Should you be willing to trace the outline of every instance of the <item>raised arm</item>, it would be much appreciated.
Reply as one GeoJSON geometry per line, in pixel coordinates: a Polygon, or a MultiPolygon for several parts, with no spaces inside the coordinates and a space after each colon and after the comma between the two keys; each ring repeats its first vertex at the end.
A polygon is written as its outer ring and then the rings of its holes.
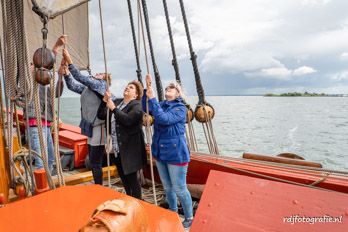
{"type": "Polygon", "coordinates": [[[104,95],[106,90],[106,81],[104,80],[100,80],[96,79],[89,75],[85,75],[81,74],[80,70],[77,69],[75,65],[71,64],[69,64],[69,70],[72,75],[74,78],[76,80],[82,84],[88,87],[92,90],[97,92],[101,95],[104,95]]]}
{"type": "Polygon", "coordinates": [[[73,79],[70,73],[69,75],[65,75],[64,78],[67,86],[69,90],[70,90],[76,93],[81,94],[86,87],[87,86],[82,85],[82,84],[75,81],[73,79]]]}
{"type": "Polygon", "coordinates": [[[152,114],[158,124],[163,125],[171,125],[179,122],[186,118],[186,108],[183,104],[179,104],[167,112],[164,112],[157,100],[156,98],[152,98],[150,99],[149,100],[149,105],[151,109],[152,114]]]}

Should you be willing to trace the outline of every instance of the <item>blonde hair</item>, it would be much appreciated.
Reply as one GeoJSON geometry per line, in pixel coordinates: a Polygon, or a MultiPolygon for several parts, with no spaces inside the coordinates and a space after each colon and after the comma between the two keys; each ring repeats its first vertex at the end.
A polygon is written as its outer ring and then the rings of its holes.
{"type": "Polygon", "coordinates": [[[167,87],[171,87],[176,89],[178,93],[179,97],[183,98],[184,99],[185,99],[185,95],[181,86],[178,82],[172,82],[168,84],[167,87]]]}

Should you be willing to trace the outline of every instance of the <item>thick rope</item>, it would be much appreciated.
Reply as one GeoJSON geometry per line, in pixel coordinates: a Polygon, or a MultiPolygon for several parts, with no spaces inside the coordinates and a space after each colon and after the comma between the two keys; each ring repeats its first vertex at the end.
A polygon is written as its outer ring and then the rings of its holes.
{"type": "MultiPolygon", "coordinates": [[[[203,128],[206,127],[206,130],[204,131],[207,141],[208,146],[211,154],[219,154],[218,146],[216,141],[212,124],[211,120],[208,116],[208,113],[206,109],[206,104],[202,105],[205,118],[207,119],[207,122],[203,123],[202,122],[203,128]]],[[[208,103],[207,104],[208,106],[208,103]]]]}
{"type": "MultiPolygon", "coordinates": [[[[60,108],[61,92],[62,92],[61,87],[61,83],[62,82],[58,81],[58,92],[59,90],[58,97],[58,102],[57,111],[58,121],[60,118],[60,108]]],[[[61,17],[62,30],[62,34],[65,35],[65,27],[64,18],[64,14],[62,14],[61,17]]],[[[63,77],[59,76],[59,79],[63,77]]],[[[64,45],[64,50],[65,48],[65,43],[64,45]]],[[[59,122],[58,123],[59,125],[59,122]]]]}
{"type": "Polygon", "coordinates": [[[204,131],[207,143],[210,153],[217,154],[219,154],[218,146],[216,141],[211,120],[207,117],[207,113],[205,107],[206,105],[210,105],[206,102],[203,86],[201,82],[201,80],[197,62],[197,56],[194,51],[193,48],[187,19],[184,5],[183,0],[179,0],[180,4],[181,11],[185,28],[186,35],[190,52],[193,69],[195,77],[196,86],[197,92],[199,99],[198,105],[202,105],[203,106],[203,110],[206,117],[208,119],[207,122],[203,123],[203,128],[205,127],[204,131]]]}
{"type": "MultiPolygon", "coordinates": [[[[33,167],[32,163],[33,159],[31,146],[30,139],[31,136],[29,132],[29,115],[28,110],[25,110],[25,118],[26,122],[25,122],[26,136],[28,148],[29,164],[29,171],[31,179],[31,184],[32,182],[31,189],[32,195],[36,194],[35,193],[35,189],[36,185],[33,172],[33,167]]],[[[29,101],[27,97],[25,97],[25,109],[29,109],[29,101]]],[[[26,92],[27,89],[27,84],[25,82],[24,88],[26,92]]],[[[34,70],[31,74],[33,79],[34,72],[34,70]]]]}
{"type": "MultiPolygon", "coordinates": [[[[147,72],[148,74],[150,73],[149,66],[148,56],[147,51],[145,39],[144,25],[142,12],[141,11],[141,7],[140,0],[137,1],[138,19],[138,28],[139,28],[140,26],[141,30],[142,38],[143,42],[144,52],[145,59],[147,72]],[[139,20],[140,18],[140,22],[139,20]]],[[[138,30],[139,36],[139,45],[140,43],[140,30],[138,29],[138,30]]],[[[139,49],[139,53],[140,55],[140,51],[139,49]]],[[[140,50],[140,45],[139,48],[140,50]]]]}
{"type": "Polygon", "coordinates": [[[143,85],[141,71],[139,58],[139,54],[138,51],[136,38],[134,25],[133,14],[132,10],[131,1],[129,0],[127,0],[128,6],[128,8],[130,20],[132,35],[134,48],[136,60],[137,70],[136,69],[137,77],[138,81],[143,85]]]}
{"type": "MultiPolygon", "coordinates": [[[[55,70],[55,66],[54,64],[53,70],[53,74],[51,79],[50,82],[51,103],[52,107],[53,119],[52,124],[53,122],[54,137],[53,142],[54,140],[54,154],[55,158],[57,175],[59,183],[59,186],[65,186],[65,182],[62,168],[59,150],[59,130],[57,124],[57,116],[55,110],[55,103],[56,91],[55,70]]],[[[46,134],[48,135],[46,136],[52,136],[50,135],[46,134]]],[[[60,90],[61,89],[57,90],[60,91],[60,90]]]]}
{"type": "MultiPolygon", "coordinates": [[[[108,75],[107,62],[106,53],[106,49],[104,35],[103,19],[102,6],[101,0],[99,0],[99,8],[100,24],[102,39],[103,51],[104,63],[105,71],[105,75],[108,75]]],[[[108,170],[107,168],[108,178],[108,187],[111,187],[111,183],[110,164],[110,150],[108,147],[106,150],[107,158],[107,162],[108,170]]],[[[107,110],[106,123],[106,132],[107,130],[106,137],[107,135],[106,142],[107,140],[106,146],[109,146],[109,142],[108,141],[110,140],[109,127],[110,119],[109,116],[110,112],[111,111],[107,110]]],[[[109,88],[109,81],[107,77],[106,79],[107,87],[106,89],[108,92],[109,88]]],[[[101,135],[102,137],[103,139],[103,135],[101,135]]]]}
{"type": "Polygon", "coordinates": [[[6,93],[9,98],[17,101],[20,97],[28,95],[31,100],[32,88],[32,80],[30,77],[29,68],[28,49],[26,40],[26,36],[24,22],[24,5],[23,1],[17,1],[6,0],[2,1],[3,7],[3,12],[7,17],[3,16],[4,22],[4,37],[6,46],[5,47],[5,67],[7,67],[6,84],[8,87],[6,93]],[[24,84],[26,81],[28,87],[27,92],[24,92],[24,84]],[[13,89],[10,94],[9,88],[13,89]]]}
{"type": "Polygon", "coordinates": [[[43,138],[41,109],[40,103],[39,92],[39,84],[36,82],[34,82],[34,97],[33,95],[34,100],[34,104],[36,119],[38,132],[40,144],[41,154],[42,159],[48,182],[50,188],[54,190],[55,186],[52,179],[48,165],[47,154],[46,150],[47,144],[45,143],[45,139],[43,138]]]}
{"type": "MultiPolygon", "coordinates": [[[[151,125],[149,124],[149,120],[146,120],[146,127],[145,127],[147,143],[149,146],[150,166],[152,189],[153,197],[155,205],[157,205],[157,198],[155,182],[154,177],[153,163],[152,150],[151,152],[152,136],[151,125]]],[[[149,74],[149,65],[147,55],[147,51],[146,47],[144,31],[143,20],[142,21],[143,16],[141,12],[141,9],[140,0],[138,0],[138,14],[140,17],[141,26],[140,26],[142,30],[144,50],[146,64],[147,74],[149,74]]],[[[146,98],[146,114],[149,115],[149,109],[148,98],[146,98]]],[[[149,87],[147,82],[147,89],[151,88],[151,84],[149,87]]]]}
{"type": "MultiPolygon", "coordinates": [[[[8,125],[7,142],[9,150],[9,160],[12,160],[13,148],[13,140],[12,135],[14,106],[14,102],[19,100],[21,97],[25,96],[31,99],[32,80],[29,74],[29,68],[28,49],[26,45],[26,39],[24,23],[24,5],[23,1],[2,0],[3,30],[3,38],[6,45],[4,48],[5,58],[5,64],[3,67],[6,71],[6,75],[4,76],[5,90],[5,96],[10,100],[7,118],[8,125]],[[26,83],[28,87],[26,92],[23,90],[26,83]]],[[[13,162],[10,162],[11,182],[13,188],[15,184],[14,171],[18,172],[18,171],[13,162]]],[[[20,172],[17,176],[21,176],[20,172]]]]}
{"type": "Polygon", "coordinates": [[[155,57],[153,49],[150,26],[149,22],[148,13],[147,9],[146,0],[142,0],[142,2],[143,14],[146,28],[148,41],[149,45],[150,52],[153,66],[153,69],[155,77],[157,92],[158,97],[159,101],[163,101],[164,100],[163,93],[163,89],[161,80],[159,72],[156,64],[155,57]]]}
{"type": "MultiPolygon", "coordinates": [[[[1,1],[2,18],[3,24],[3,35],[2,33],[4,44],[4,48],[2,51],[3,56],[1,61],[2,71],[2,75],[4,86],[4,90],[5,94],[4,94],[5,99],[6,113],[6,120],[7,124],[9,123],[10,119],[9,120],[10,115],[9,112],[10,106],[8,94],[6,94],[9,90],[9,86],[6,83],[6,78],[5,80],[6,72],[6,68],[7,62],[6,64],[4,60],[7,56],[7,49],[5,48],[6,40],[7,39],[6,36],[8,35],[7,30],[7,21],[6,14],[5,5],[3,1],[1,1]]],[[[7,146],[9,146],[8,144],[9,142],[7,138],[5,141],[7,146]]],[[[12,174],[12,169],[10,169],[10,177],[12,178],[11,172],[12,174]]],[[[6,127],[4,124],[4,128],[6,127]]],[[[4,131],[5,133],[5,128],[4,131]]]]}
{"type": "MultiPolygon", "coordinates": [[[[175,73],[175,78],[178,84],[179,83],[182,87],[182,82],[180,76],[179,68],[177,60],[174,42],[171,26],[169,14],[166,0],[163,0],[163,6],[165,14],[166,21],[168,33],[170,41],[171,48],[172,54],[172,63],[175,73]]],[[[192,125],[192,123],[189,119],[186,126],[187,131],[186,136],[190,150],[192,150],[196,151],[197,149],[194,132],[192,125]]],[[[186,100],[183,104],[187,105],[189,111],[191,109],[190,105],[186,103],[186,100]]]]}
{"type": "Polygon", "coordinates": [[[5,121],[3,111],[4,108],[3,103],[3,92],[2,81],[4,78],[4,73],[3,58],[2,49],[2,45],[1,36],[0,39],[0,62],[2,69],[2,78],[0,80],[0,104],[1,112],[0,110],[1,115],[0,120],[0,125],[2,130],[5,131],[5,121]]]}
{"type": "Polygon", "coordinates": [[[191,141],[190,144],[191,142],[191,151],[198,151],[198,147],[196,138],[194,128],[192,122],[188,122],[187,127],[188,125],[189,137],[191,141]]]}
{"type": "Polygon", "coordinates": [[[167,2],[166,0],[163,0],[163,4],[165,15],[167,26],[170,42],[173,59],[172,57],[172,64],[175,71],[175,77],[177,82],[181,85],[181,80],[179,70],[179,68],[176,56],[175,47],[173,37],[170,20],[168,11],[167,2]]]}
{"type": "MultiPolygon", "coordinates": [[[[17,166],[14,161],[13,158],[13,134],[13,117],[10,117],[10,123],[8,126],[9,139],[10,138],[11,138],[9,144],[9,157],[10,165],[12,169],[11,177],[12,179],[12,187],[15,187],[15,183],[16,184],[20,183],[24,185],[24,187],[26,190],[27,191],[29,190],[28,186],[25,185],[25,179],[22,174],[21,170],[17,166]],[[15,177],[15,172],[17,176],[15,177]]],[[[15,111],[15,106],[14,102],[11,102],[10,107],[10,111],[12,114],[14,109],[15,111]]],[[[19,152],[21,150],[20,148],[19,152]]]]}
{"type": "Polygon", "coordinates": [[[190,51],[191,59],[193,67],[195,78],[197,92],[199,99],[199,103],[197,104],[204,104],[206,103],[204,91],[199,72],[197,62],[197,57],[193,49],[192,43],[189,30],[185,9],[184,5],[183,0],[179,0],[180,4],[181,11],[184,23],[186,35],[190,51]]]}

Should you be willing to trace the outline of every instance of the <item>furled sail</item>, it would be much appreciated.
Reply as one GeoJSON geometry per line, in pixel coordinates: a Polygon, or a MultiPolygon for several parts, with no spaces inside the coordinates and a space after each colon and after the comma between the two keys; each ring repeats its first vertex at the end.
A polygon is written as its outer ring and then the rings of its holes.
{"type": "Polygon", "coordinates": [[[33,2],[39,9],[39,10],[49,18],[54,18],[59,15],[64,13],[90,0],[33,0],[33,2]]]}
{"type": "MultiPolygon", "coordinates": [[[[68,35],[68,42],[67,46],[74,62],[80,70],[85,70],[89,68],[89,27],[88,6],[88,2],[77,7],[65,13],[48,21],[47,30],[48,28],[48,34],[47,47],[51,49],[57,39],[57,38],[63,34],[68,35]]],[[[24,9],[24,13],[25,31],[27,39],[27,45],[29,49],[29,57],[31,59],[36,49],[43,46],[41,30],[43,26],[39,16],[32,11],[32,0],[25,0],[24,9]]],[[[1,42],[3,48],[5,45],[3,38],[3,29],[2,17],[0,17],[1,42]]],[[[61,52],[58,53],[56,66],[60,65],[61,56],[61,52]]],[[[71,1],[59,0],[59,2],[77,2],[77,0],[71,1]]]]}

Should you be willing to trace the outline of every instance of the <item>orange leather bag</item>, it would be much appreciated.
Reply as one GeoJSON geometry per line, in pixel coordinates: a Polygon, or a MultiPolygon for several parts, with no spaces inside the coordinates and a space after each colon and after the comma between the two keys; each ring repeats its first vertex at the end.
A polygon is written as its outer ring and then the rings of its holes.
{"type": "Polygon", "coordinates": [[[145,209],[138,200],[128,197],[125,197],[117,199],[111,201],[107,201],[97,207],[97,208],[92,215],[88,223],[84,227],[80,229],[80,232],[144,232],[148,232],[148,218],[145,209]]]}

